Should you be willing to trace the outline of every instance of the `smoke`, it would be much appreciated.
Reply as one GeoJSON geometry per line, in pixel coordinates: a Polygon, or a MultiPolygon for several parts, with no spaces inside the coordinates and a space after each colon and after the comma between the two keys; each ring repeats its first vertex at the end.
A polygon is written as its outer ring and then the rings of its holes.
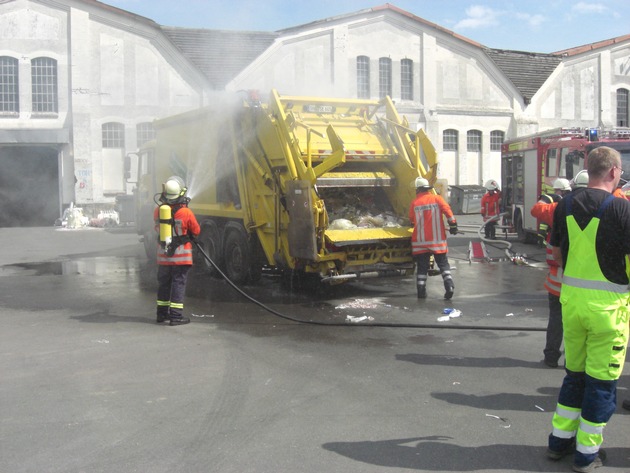
{"type": "MultiPolygon", "coordinates": [[[[200,132],[189,134],[189,142],[184,145],[188,151],[186,173],[186,181],[188,185],[188,196],[192,199],[208,191],[216,190],[219,199],[221,188],[229,185],[234,178],[234,153],[237,152],[240,137],[234,137],[233,124],[236,120],[236,116],[243,108],[243,94],[235,92],[217,92],[212,94],[209,100],[210,105],[204,109],[205,113],[195,129],[200,132]]],[[[237,201],[239,195],[223,200],[237,201]]]]}

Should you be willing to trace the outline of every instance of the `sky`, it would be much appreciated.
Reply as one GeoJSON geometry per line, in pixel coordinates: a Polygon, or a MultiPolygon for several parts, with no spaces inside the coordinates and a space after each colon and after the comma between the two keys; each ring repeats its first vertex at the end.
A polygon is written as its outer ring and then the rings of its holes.
{"type": "MultiPolygon", "coordinates": [[[[490,48],[546,53],[554,52],[616,37],[630,34],[630,11],[627,0],[594,0],[590,1],[540,0],[396,0],[389,3],[426,20],[437,24],[490,48]]],[[[388,2],[381,0],[155,0],[105,0],[102,2],[148,18],[164,26],[249,31],[274,31],[382,5],[388,2]]]]}

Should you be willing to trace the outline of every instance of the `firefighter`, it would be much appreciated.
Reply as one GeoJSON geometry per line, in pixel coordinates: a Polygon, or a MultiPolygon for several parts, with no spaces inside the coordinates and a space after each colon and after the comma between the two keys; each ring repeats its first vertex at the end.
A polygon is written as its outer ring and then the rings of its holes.
{"type": "Polygon", "coordinates": [[[549,269],[545,280],[544,286],[548,293],[548,300],[549,312],[545,347],[543,351],[545,365],[551,368],[558,368],[558,361],[561,355],[561,348],[563,336],[562,315],[561,306],[559,298],[561,287],[562,270],[553,257],[549,240],[550,235],[549,230],[553,220],[553,214],[558,203],[563,196],[571,191],[570,182],[566,179],[561,178],[555,180],[553,184],[554,194],[542,194],[531,210],[531,215],[540,222],[539,227],[538,238],[546,245],[546,262],[549,269]]]}
{"type": "Polygon", "coordinates": [[[487,192],[482,196],[481,203],[481,213],[484,222],[486,222],[484,229],[485,229],[485,238],[490,239],[496,239],[496,231],[497,219],[491,220],[500,214],[501,194],[497,181],[493,180],[488,180],[484,186],[487,192]]]}
{"type": "MultiPolygon", "coordinates": [[[[545,197],[545,199],[548,203],[557,202],[565,195],[572,190],[570,181],[564,178],[558,178],[553,183],[554,194],[544,194],[538,199],[545,197]]],[[[546,215],[544,219],[537,217],[532,208],[532,216],[536,217],[540,222],[538,229],[538,242],[540,247],[547,247],[547,237],[551,223],[551,219],[553,216],[553,211],[550,216],[546,215]]]]}
{"type": "Polygon", "coordinates": [[[630,202],[611,196],[621,177],[621,157],[618,151],[602,146],[591,151],[587,158],[589,180],[588,187],[570,194],[558,203],[554,216],[550,242],[553,256],[563,267],[562,287],[560,296],[563,317],[566,373],[558,398],[557,408],[552,421],[553,430],[549,437],[547,456],[557,461],[567,454],[574,453],[573,471],[589,472],[603,464],[605,457],[600,448],[603,441],[603,432],[616,407],[616,386],[623,369],[628,341],[628,305],[629,301],[627,256],[630,252],[630,202]]]}
{"type": "Polygon", "coordinates": [[[577,175],[570,181],[571,187],[574,190],[580,188],[586,188],[588,185],[588,174],[587,170],[580,170],[577,175]]]}
{"type": "Polygon", "coordinates": [[[447,256],[448,249],[443,215],[447,218],[449,225],[449,232],[453,235],[457,233],[457,222],[450,207],[442,197],[432,192],[432,187],[426,178],[415,179],[416,197],[411,204],[409,212],[409,217],[414,228],[411,241],[413,258],[416,264],[417,278],[417,298],[426,298],[426,284],[432,254],[442,276],[445,290],[444,298],[448,300],[453,297],[455,287],[453,281],[447,256]]]}
{"type": "Polygon", "coordinates": [[[199,235],[200,227],[193,213],[188,207],[189,199],[186,195],[187,189],[183,180],[177,176],[171,176],[163,185],[163,191],[160,197],[160,206],[155,209],[154,216],[156,227],[160,234],[157,256],[158,270],[157,323],[169,322],[171,326],[187,324],[191,321],[183,315],[183,303],[188,274],[193,264],[193,257],[191,240],[199,235]]]}

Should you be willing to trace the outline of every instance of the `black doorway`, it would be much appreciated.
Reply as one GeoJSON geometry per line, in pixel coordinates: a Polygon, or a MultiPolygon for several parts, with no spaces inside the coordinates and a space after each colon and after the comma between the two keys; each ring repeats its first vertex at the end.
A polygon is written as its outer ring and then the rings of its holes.
{"type": "Polygon", "coordinates": [[[3,208],[0,212],[0,227],[41,226],[52,226],[59,216],[60,208],[58,152],[55,148],[32,146],[2,146],[0,150],[0,197],[3,208]]]}

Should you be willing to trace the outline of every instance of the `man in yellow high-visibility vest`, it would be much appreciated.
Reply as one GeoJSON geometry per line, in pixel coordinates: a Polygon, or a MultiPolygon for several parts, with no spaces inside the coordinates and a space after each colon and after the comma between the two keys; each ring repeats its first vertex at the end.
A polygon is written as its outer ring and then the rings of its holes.
{"type": "Polygon", "coordinates": [[[582,192],[569,194],[558,204],[554,216],[551,239],[553,257],[563,266],[562,288],[560,295],[564,333],[566,371],[552,423],[553,430],[549,437],[547,456],[555,460],[574,452],[573,470],[577,472],[589,472],[602,465],[606,455],[600,448],[603,438],[603,429],[616,408],[616,385],[622,371],[628,342],[629,278],[628,256],[630,252],[630,202],[612,195],[623,172],[620,154],[612,148],[601,146],[590,152],[587,158],[589,185],[582,192]]]}

